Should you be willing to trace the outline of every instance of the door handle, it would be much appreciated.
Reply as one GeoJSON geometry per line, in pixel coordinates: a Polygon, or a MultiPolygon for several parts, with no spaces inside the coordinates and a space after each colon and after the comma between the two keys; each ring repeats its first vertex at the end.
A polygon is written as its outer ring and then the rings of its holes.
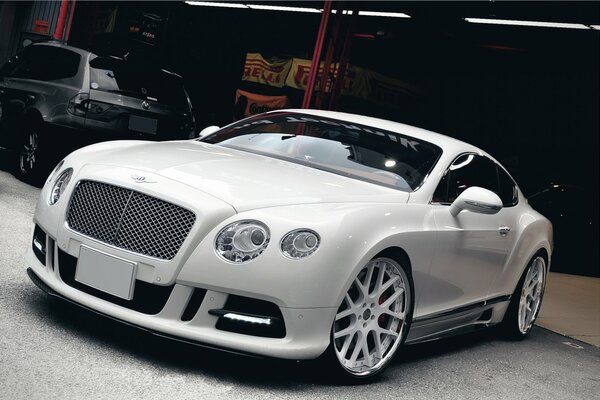
{"type": "Polygon", "coordinates": [[[511,229],[509,229],[511,228],[506,226],[502,226],[498,229],[499,231],[501,236],[507,236],[511,229]]]}

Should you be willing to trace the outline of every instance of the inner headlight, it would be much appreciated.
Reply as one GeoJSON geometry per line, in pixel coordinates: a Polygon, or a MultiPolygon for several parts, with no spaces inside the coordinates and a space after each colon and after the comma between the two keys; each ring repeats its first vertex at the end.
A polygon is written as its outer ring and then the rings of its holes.
{"type": "Polygon", "coordinates": [[[229,261],[237,263],[241,263],[249,261],[259,256],[266,248],[270,239],[270,234],[268,228],[263,223],[253,220],[246,220],[233,223],[222,229],[217,236],[216,241],[216,251],[220,256],[229,261]]]}
{"type": "Polygon", "coordinates": [[[56,204],[60,198],[71,178],[73,173],[73,168],[67,168],[59,175],[54,184],[50,193],[49,204],[52,205],[56,204]]]}
{"type": "Polygon", "coordinates": [[[287,233],[281,241],[281,250],[285,256],[295,259],[299,259],[307,257],[314,253],[318,248],[320,244],[320,237],[316,232],[306,229],[300,229],[287,233]]]}

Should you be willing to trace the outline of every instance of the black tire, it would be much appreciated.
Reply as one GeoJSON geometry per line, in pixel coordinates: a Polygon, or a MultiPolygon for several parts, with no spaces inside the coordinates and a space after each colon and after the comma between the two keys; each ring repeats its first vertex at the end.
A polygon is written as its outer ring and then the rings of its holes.
{"type": "MultiPolygon", "coordinates": [[[[377,369],[365,374],[361,372],[352,372],[342,365],[336,349],[336,343],[334,339],[334,333],[336,326],[335,318],[330,329],[330,343],[327,349],[321,357],[317,360],[320,366],[319,370],[326,370],[326,376],[341,384],[363,384],[368,383],[379,377],[384,370],[388,367],[391,361],[401,353],[403,347],[411,325],[414,308],[414,286],[412,276],[409,268],[405,267],[404,264],[408,265],[407,261],[401,263],[388,257],[377,257],[372,260],[362,269],[358,276],[360,280],[361,274],[370,263],[379,260],[386,262],[392,262],[396,268],[400,268],[403,284],[408,288],[410,293],[406,297],[406,290],[402,296],[402,305],[405,315],[403,320],[398,320],[398,325],[396,329],[400,332],[398,337],[383,355],[382,360],[378,361],[377,369]],[[409,304],[406,304],[407,299],[409,304]]],[[[343,300],[337,312],[341,312],[346,300],[343,300]]],[[[380,316],[373,320],[379,325],[382,317],[380,316]]],[[[383,297],[380,293],[376,295],[379,300],[383,297]]],[[[354,333],[350,341],[354,340],[354,333]]],[[[352,285],[348,292],[349,294],[352,289],[352,285]]],[[[390,318],[390,323],[394,318],[390,318]]]]}
{"type": "Polygon", "coordinates": [[[539,313],[543,299],[547,277],[547,260],[544,253],[538,252],[527,264],[511,298],[509,306],[502,322],[501,331],[506,338],[513,340],[521,340],[528,336],[539,313]],[[521,298],[523,294],[523,288],[526,279],[532,268],[540,261],[543,262],[541,272],[543,275],[539,296],[539,301],[530,323],[526,324],[519,324],[520,315],[519,310],[521,303],[521,298]]]}

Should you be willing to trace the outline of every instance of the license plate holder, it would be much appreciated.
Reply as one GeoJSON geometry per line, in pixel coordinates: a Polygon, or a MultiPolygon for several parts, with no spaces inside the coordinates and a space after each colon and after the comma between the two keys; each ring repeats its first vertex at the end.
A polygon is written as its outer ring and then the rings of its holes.
{"type": "Polygon", "coordinates": [[[157,126],[158,122],[157,119],[150,118],[133,115],[130,115],[129,120],[129,130],[131,130],[151,134],[157,134],[157,126]]]}
{"type": "Polygon", "coordinates": [[[81,246],[80,253],[76,267],[75,280],[81,283],[117,297],[128,300],[132,300],[135,284],[135,275],[137,264],[108,254],[97,251],[85,246],[81,246]]]}

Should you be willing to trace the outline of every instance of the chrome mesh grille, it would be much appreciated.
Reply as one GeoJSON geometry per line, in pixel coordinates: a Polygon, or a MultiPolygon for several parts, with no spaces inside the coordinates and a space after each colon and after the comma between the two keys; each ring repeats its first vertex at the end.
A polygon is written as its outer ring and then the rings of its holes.
{"type": "Polygon", "coordinates": [[[79,182],[72,196],[67,215],[68,226],[73,230],[108,244],[141,254],[161,259],[170,260],[175,256],[196,220],[193,212],[165,201],[131,190],[99,182],[83,180],[79,182]]]}

